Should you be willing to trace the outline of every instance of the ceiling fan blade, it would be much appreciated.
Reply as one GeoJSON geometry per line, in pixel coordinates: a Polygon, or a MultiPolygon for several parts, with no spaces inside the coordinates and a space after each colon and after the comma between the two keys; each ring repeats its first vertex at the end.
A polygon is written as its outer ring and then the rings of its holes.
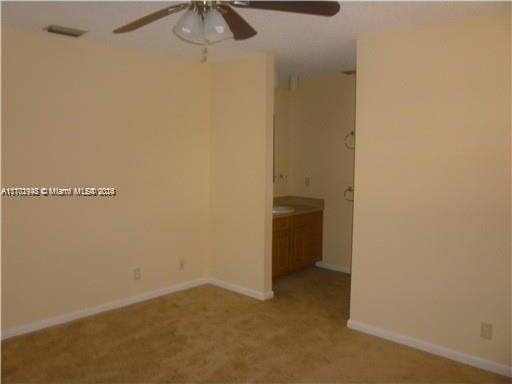
{"type": "Polygon", "coordinates": [[[114,30],[113,33],[123,33],[132,31],[137,29],[148,24],[171,14],[178,12],[185,9],[189,7],[189,4],[178,4],[176,5],[172,5],[145,16],[127,24],[114,30]]]}
{"type": "Polygon", "coordinates": [[[280,11],[315,15],[326,16],[332,16],[338,13],[340,9],[340,5],[338,1],[230,1],[229,4],[235,7],[257,9],[280,11]]]}
{"type": "Polygon", "coordinates": [[[228,25],[234,36],[234,40],[240,40],[247,39],[256,35],[257,33],[237,12],[228,5],[221,4],[217,7],[228,25]]]}

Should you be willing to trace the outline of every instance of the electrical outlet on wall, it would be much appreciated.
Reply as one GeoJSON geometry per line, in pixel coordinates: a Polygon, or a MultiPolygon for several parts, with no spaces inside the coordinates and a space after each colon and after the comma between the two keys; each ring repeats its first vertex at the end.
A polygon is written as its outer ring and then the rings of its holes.
{"type": "Polygon", "coordinates": [[[481,324],[481,330],[480,337],[489,340],[493,339],[492,338],[492,324],[483,322],[481,324]]]}
{"type": "Polygon", "coordinates": [[[141,271],[140,267],[138,267],[133,270],[133,279],[136,280],[140,280],[141,278],[141,271]]]}
{"type": "Polygon", "coordinates": [[[179,263],[179,268],[182,272],[185,268],[185,262],[184,258],[180,258],[179,263]]]}

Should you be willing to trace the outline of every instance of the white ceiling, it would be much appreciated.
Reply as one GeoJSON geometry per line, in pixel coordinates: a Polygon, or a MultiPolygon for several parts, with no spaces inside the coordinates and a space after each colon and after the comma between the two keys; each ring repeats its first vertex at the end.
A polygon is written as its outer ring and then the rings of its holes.
{"type": "MultiPolygon", "coordinates": [[[[469,16],[506,10],[510,5],[504,2],[494,3],[470,2],[341,2],[341,11],[334,18],[246,9],[236,9],[259,32],[255,37],[242,41],[226,41],[210,47],[209,60],[216,61],[250,52],[260,51],[271,52],[275,57],[280,75],[321,73],[355,69],[356,55],[356,39],[363,35],[434,22],[450,21],[469,16]]],[[[180,57],[200,58],[201,48],[184,42],[174,36],[170,30],[181,14],[171,15],[136,31],[118,35],[111,33],[113,29],[168,5],[173,2],[2,2],[2,23],[40,31],[49,24],[58,24],[90,31],[81,38],[128,46],[139,49],[161,52],[180,57]]]]}

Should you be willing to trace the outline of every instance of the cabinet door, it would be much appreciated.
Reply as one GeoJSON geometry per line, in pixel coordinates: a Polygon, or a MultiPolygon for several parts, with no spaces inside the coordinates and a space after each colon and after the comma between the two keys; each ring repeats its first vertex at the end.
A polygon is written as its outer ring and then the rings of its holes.
{"type": "Polygon", "coordinates": [[[292,254],[290,257],[290,263],[293,269],[296,269],[311,265],[322,259],[322,226],[323,216],[321,211],[309,214],[301,215],[294,217],[292,233],[293,240],[292,243],[292,254]]]}
{"type": "Polygon", "coordinates": [[[290,231],[287,227],[287,229],[283,229],[275,230],[273,234],[272,269],[272,276],[274,277],[279,276],[285,273],[289,270],[290,248],[290,231]]]}
{"type": "Polygon", "coordinates": [[[306,225],[302,225],[294,228],[293,233],[293,253],[291,259],[291,269],[298,269],[306,266],[311,264],[312,236],[312,232],[310,227],[306,225]]]}
{"type": "Polygon", "coordinates": [[[312,220],[312,229],[313,235],[312,233],[311,255],[310,253],[311,259],[311,265],[318,261],[322,260],[323,242],[323,212],[317,212],[312,214],[313,215],[312,220]]]}

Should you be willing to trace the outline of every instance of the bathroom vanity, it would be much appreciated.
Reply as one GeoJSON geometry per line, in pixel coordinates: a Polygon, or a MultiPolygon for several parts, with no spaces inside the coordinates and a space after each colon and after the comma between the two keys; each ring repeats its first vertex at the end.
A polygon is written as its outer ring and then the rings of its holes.
{"type": "Polygon", "coordinates": [[[323,199],[314,199],[294,197],[280,197],[274,199],[273,222],[272,261],[272,276],[277,277],[305,267],[313,265],[322,259],[323,215],[323,199]]]}

